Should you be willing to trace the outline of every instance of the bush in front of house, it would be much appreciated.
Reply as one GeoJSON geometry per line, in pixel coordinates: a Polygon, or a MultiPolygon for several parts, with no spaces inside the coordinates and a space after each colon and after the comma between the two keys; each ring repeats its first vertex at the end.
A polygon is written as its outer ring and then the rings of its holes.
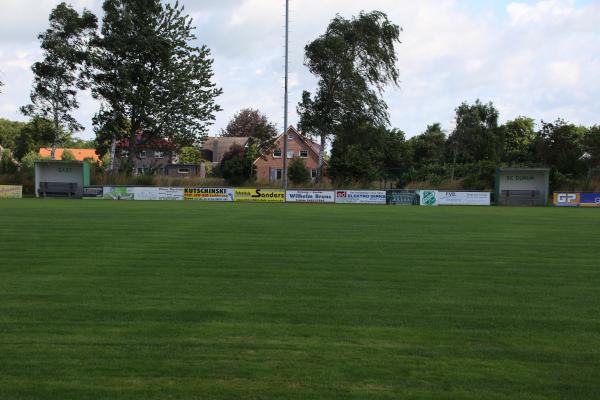
{"type": "Polygon", "coordinates": [[[310,171],[305,165],[304,161],[298,157],[294,157],[291,161],[290,165],[288,169],[288,177],[291,182],[296,185],[302,184],[310,181],[310,171]]]}
{"type": "Polygon", "coordinates": [[[254,160],[251,149],[246,149],[238,145],[233,145],[228,152],[224,154],[220,166],[221,175],[229,184],[236,185],[240,185],[255,178],[255,170],[256,168],[253,162],[254,160]]]}

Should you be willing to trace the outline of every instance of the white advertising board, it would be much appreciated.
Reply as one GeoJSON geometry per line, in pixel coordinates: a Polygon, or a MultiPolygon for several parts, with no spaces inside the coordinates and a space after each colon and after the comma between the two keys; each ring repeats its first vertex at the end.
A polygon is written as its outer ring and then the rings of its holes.
{"type": "Polygon", "coordinates": [[[491,206],[491,192],[438,192],[438,196],[437,200],[439,205],[450,205],[473,206],[491,206]]]}
{"type": "Polygon", "coordinates": [[[286,190],[286,202],[318,203],[335,203],[335,191],[305,190],[286,190]]]}
{"type": "Polygon", "coordinates": [[[159,200],[159,188],[155,187],[134,187],[133,190],[134,196],[134,200],[153,200],[151,201],[159,200]]]}
{"type": "Polygon", "coordinates": [[[122,200],[159,200],[159,189],[155,187],[112,187],[105,186],[103,189],[103,199],[122,200]]]}
{"type": "Polygon", "coordinates": [[[336,197],[335,202],[341,204],[386,204],[386,191],[358,190],[336,190],[336,197]]]}
{"type": "Polygon", "coordinates": [[[180,201],[184,200],[184,189],[175,187],[158,187],[158,200],[175,201],[180,201]]]}

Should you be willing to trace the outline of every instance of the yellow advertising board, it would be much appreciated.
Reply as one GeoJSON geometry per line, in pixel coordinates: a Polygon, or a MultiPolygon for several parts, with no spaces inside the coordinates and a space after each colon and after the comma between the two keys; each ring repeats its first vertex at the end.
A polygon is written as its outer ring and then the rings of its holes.
{"type": "Polygon", "coordinates": [[[581,199],[580,197],[580,193],[568,193],[553,193],[553,202],[554,206],[561,207],[579,207],[581,199]]]}
{"type": "Polygon", "coordinates": [[[233,201],[233,189],[227,188],[216,188],[194,187],[188,188],[183,188],[183,196],[185,200],[210,201],[233,201]]]}
{"type": "Polygon", "coordinates": [[[13,198],[22,198],[22,186],[18,185],[0,185],[0,199],[13,198]]]}
{"type": "Polygon", "coordinates": [[[285,202],[285,191],[282,190],[245,188],[236,188],[235,193],[234,200],[237,202],[285,202]]]}

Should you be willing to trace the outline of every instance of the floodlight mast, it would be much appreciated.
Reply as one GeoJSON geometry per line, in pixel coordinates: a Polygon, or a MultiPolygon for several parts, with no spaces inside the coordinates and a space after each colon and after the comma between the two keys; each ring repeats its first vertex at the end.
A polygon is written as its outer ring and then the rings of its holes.
{"type": "Polygon", "coordinates": [[[289,0],[286,0],[285,7],[285,64],[284,87],[284,128],[283,139],[284,143],[283,156],[283,164],[282,177],[283,189],[288,189],[287,161],[288,145],[287,131],[288,127],[288,61],[289,25],[289,0]]]}

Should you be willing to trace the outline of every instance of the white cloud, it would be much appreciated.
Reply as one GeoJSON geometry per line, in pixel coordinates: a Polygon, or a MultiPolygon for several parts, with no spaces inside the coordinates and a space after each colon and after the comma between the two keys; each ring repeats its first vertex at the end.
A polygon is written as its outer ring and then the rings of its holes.
{"type": "MultiPolygon", "coordinates": [[[[321,34],[336,12],[347,18],[363,10],[377,9],[386,12],[390,18],[404,28],[398,50],[401,87],[389,89],[386,93],[392,124],[412,135],[422,132],[429,123],[440,122],[450,130],[455,107],[463,101],[473,101],[477,98],[494,101],[505,120],[523,114],[538,119],[552,120],[559,117],[587,125],[599,123],[597,113],[600,103],[596,95],[600,90],[597,74],[600,69],[600,30],[600,3],[580,4],[574,0],[505,1],[495,0],[489,4],[504,1],[504,10],[486,8],[474,10],[468,0],[422,0],[418,2],[394,0],[291,0],[290,73],[290,123],[296,123],[295,109],[304,89],[313,90],[316,81],[303,66],[303,47],[307,42],[321,34]]],[[[215,59],[215,80],[225,93],[218,101],[225,111],[218,114],[212,133],[225,126],[229,118],[243,106],[263,110],[281,128],[283,124],[283,2],[278,0],[234,0],[208,1],[184,0],[187,11],[196,18],[198,42],[209,46],[215,59]]],[[[6,84],[0,97],[0,117],[19,118],[18,105],[27,104],[31,83],[30,64],[40,58],[36,35],[46,28],[48,12],[59,0],[3,0],[3,11],[0,17],[0,77],[6,84]]],[[[91,117],[98,106],[89,96],[81,98],[81,108],[76,115],[88,128],[84,136],[91,137],[91,117]]],[[[84,5],[98,14],[102,0],[79,0],[72,3],[80,10],[84,5]]]]}
{"type": "Polygon", "coordinates": [[[549,81],[554,83],[557,86],[575,88],[579,82],[580,68],[577,62],[569,61],[556,61],[558,62],[553,62],[547,65],[546,69],[548,78],[549,81]]]}
{"type": "Polygon", "coordinates": [[[558,21],[573,15],[576,11],[574,0],[544,0],[533,4],[521,3],[512,3],[507,6],[507,10],[512,24],[515,25],[521,24],[540,23],[549,19],[553,21],[558,21]]]}

